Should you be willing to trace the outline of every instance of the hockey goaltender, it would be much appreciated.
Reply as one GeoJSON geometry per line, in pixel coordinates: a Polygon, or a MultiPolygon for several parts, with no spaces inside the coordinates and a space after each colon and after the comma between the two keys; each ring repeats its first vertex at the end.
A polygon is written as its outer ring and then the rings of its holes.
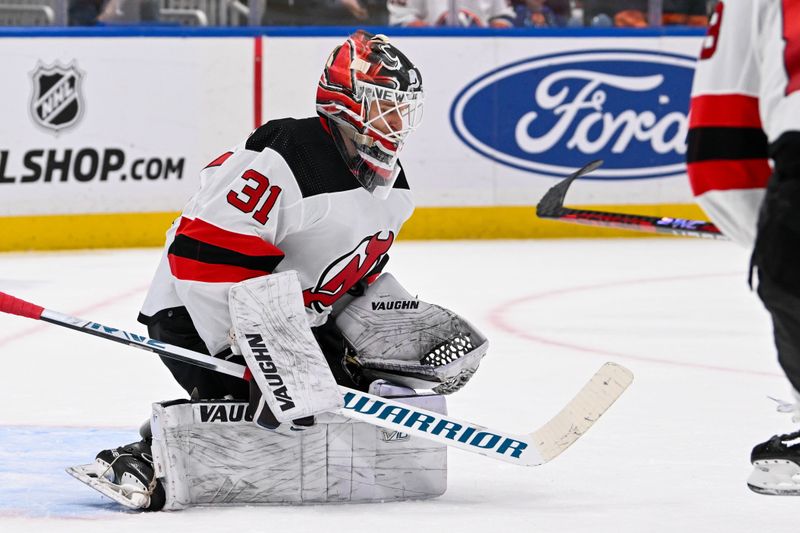
{"type": "Polygon", "coordinates": [[[420,125],[423,103],[422,77],[417,67],[384,36],[357,31],[329,55],[318,84],[315,118],[273,120],[261,126],[240,144],[216,157],[200,174],[201,185],[168,232],[164,252],[139,317],[154,339],[246,365],[253,378],[247,381],[188,364],[161,358],[191,399],[156,403],[138,442],[99,452],[93,463],[68,469],[76,478],[129,508],[149,510],[180,509],[196,505],[325,502],[358,502],[431,498],[446,490],[446,446],[330,413],[343,405],[339,384],[444,414],[446,395],[459,389],[472,377],[488,347],[484,336],[454,312],[414,299],[385,268],[392,243],[413,210],[411,193],[398,156],[410,133],[420,125]]]}

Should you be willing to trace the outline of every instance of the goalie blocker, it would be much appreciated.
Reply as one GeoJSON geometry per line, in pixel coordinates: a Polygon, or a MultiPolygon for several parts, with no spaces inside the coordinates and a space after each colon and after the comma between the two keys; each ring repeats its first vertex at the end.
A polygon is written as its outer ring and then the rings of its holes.
{"type": "Polygon", "coordinates": [[[232,348],[242,353],[252,377],[250,388],[251,398],[249,411],[257,425],[274,430],[282,423],[295,421],[296,426],[306,426],[314,415],[335,410],[343,405],[337,384],[319,345],[314,338],[303,301],[299,280],[295,271],[290,270],[252,279],[234,285],[229,292],[229,306],[235,342],[232,348]]]}

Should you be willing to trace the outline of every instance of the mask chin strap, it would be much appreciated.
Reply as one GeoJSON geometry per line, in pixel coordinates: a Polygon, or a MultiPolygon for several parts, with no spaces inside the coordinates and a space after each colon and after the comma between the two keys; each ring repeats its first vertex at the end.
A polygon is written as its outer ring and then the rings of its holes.
{"type": "Polygon", "coordinates": [[[336,128],[342,136],[358,145],[361,145],[371,147],[375,144],[375,139],[367,135],[359,133],[351,124],[340,120],[331,120],[331,126],[336,128]]]}
{"type": "Polygon", "coordinates": [[[350,138],[357,144],[363,145],[368,147],[372,147],[375,143],[375,139],[367,135],[361,134],[351,129],[348,133],[350,138]]]}

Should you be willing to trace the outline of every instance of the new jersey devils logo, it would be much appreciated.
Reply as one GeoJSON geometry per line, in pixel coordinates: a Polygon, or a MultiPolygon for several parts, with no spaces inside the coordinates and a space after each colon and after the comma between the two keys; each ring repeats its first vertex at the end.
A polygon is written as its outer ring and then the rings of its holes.
{"type": "Polygon", "coordinates": [[[386,232],[379,232],[362,240],[352,251],[337,259],[323,271],[315,287],[304,291],[304,304],[321,312],[323,307],[330,306],[351,288],[360,280],[366,276],[388,251],[393,242],[394,232],[388,231],[386,232]]]}

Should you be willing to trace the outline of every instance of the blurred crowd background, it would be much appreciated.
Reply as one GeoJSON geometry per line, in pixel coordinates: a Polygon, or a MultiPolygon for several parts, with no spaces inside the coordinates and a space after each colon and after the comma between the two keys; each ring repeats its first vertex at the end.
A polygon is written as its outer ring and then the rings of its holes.
{"type": "Polygon", "coordinates": [[[334,25],[353,26],[440,26],[518,28],[567,27],[640,27],[670,25],[704,26],[716,0],[0,0],[0,26],[87,26],[121,24],[179,25],[200,26],[323,26],[334,25]]]}

